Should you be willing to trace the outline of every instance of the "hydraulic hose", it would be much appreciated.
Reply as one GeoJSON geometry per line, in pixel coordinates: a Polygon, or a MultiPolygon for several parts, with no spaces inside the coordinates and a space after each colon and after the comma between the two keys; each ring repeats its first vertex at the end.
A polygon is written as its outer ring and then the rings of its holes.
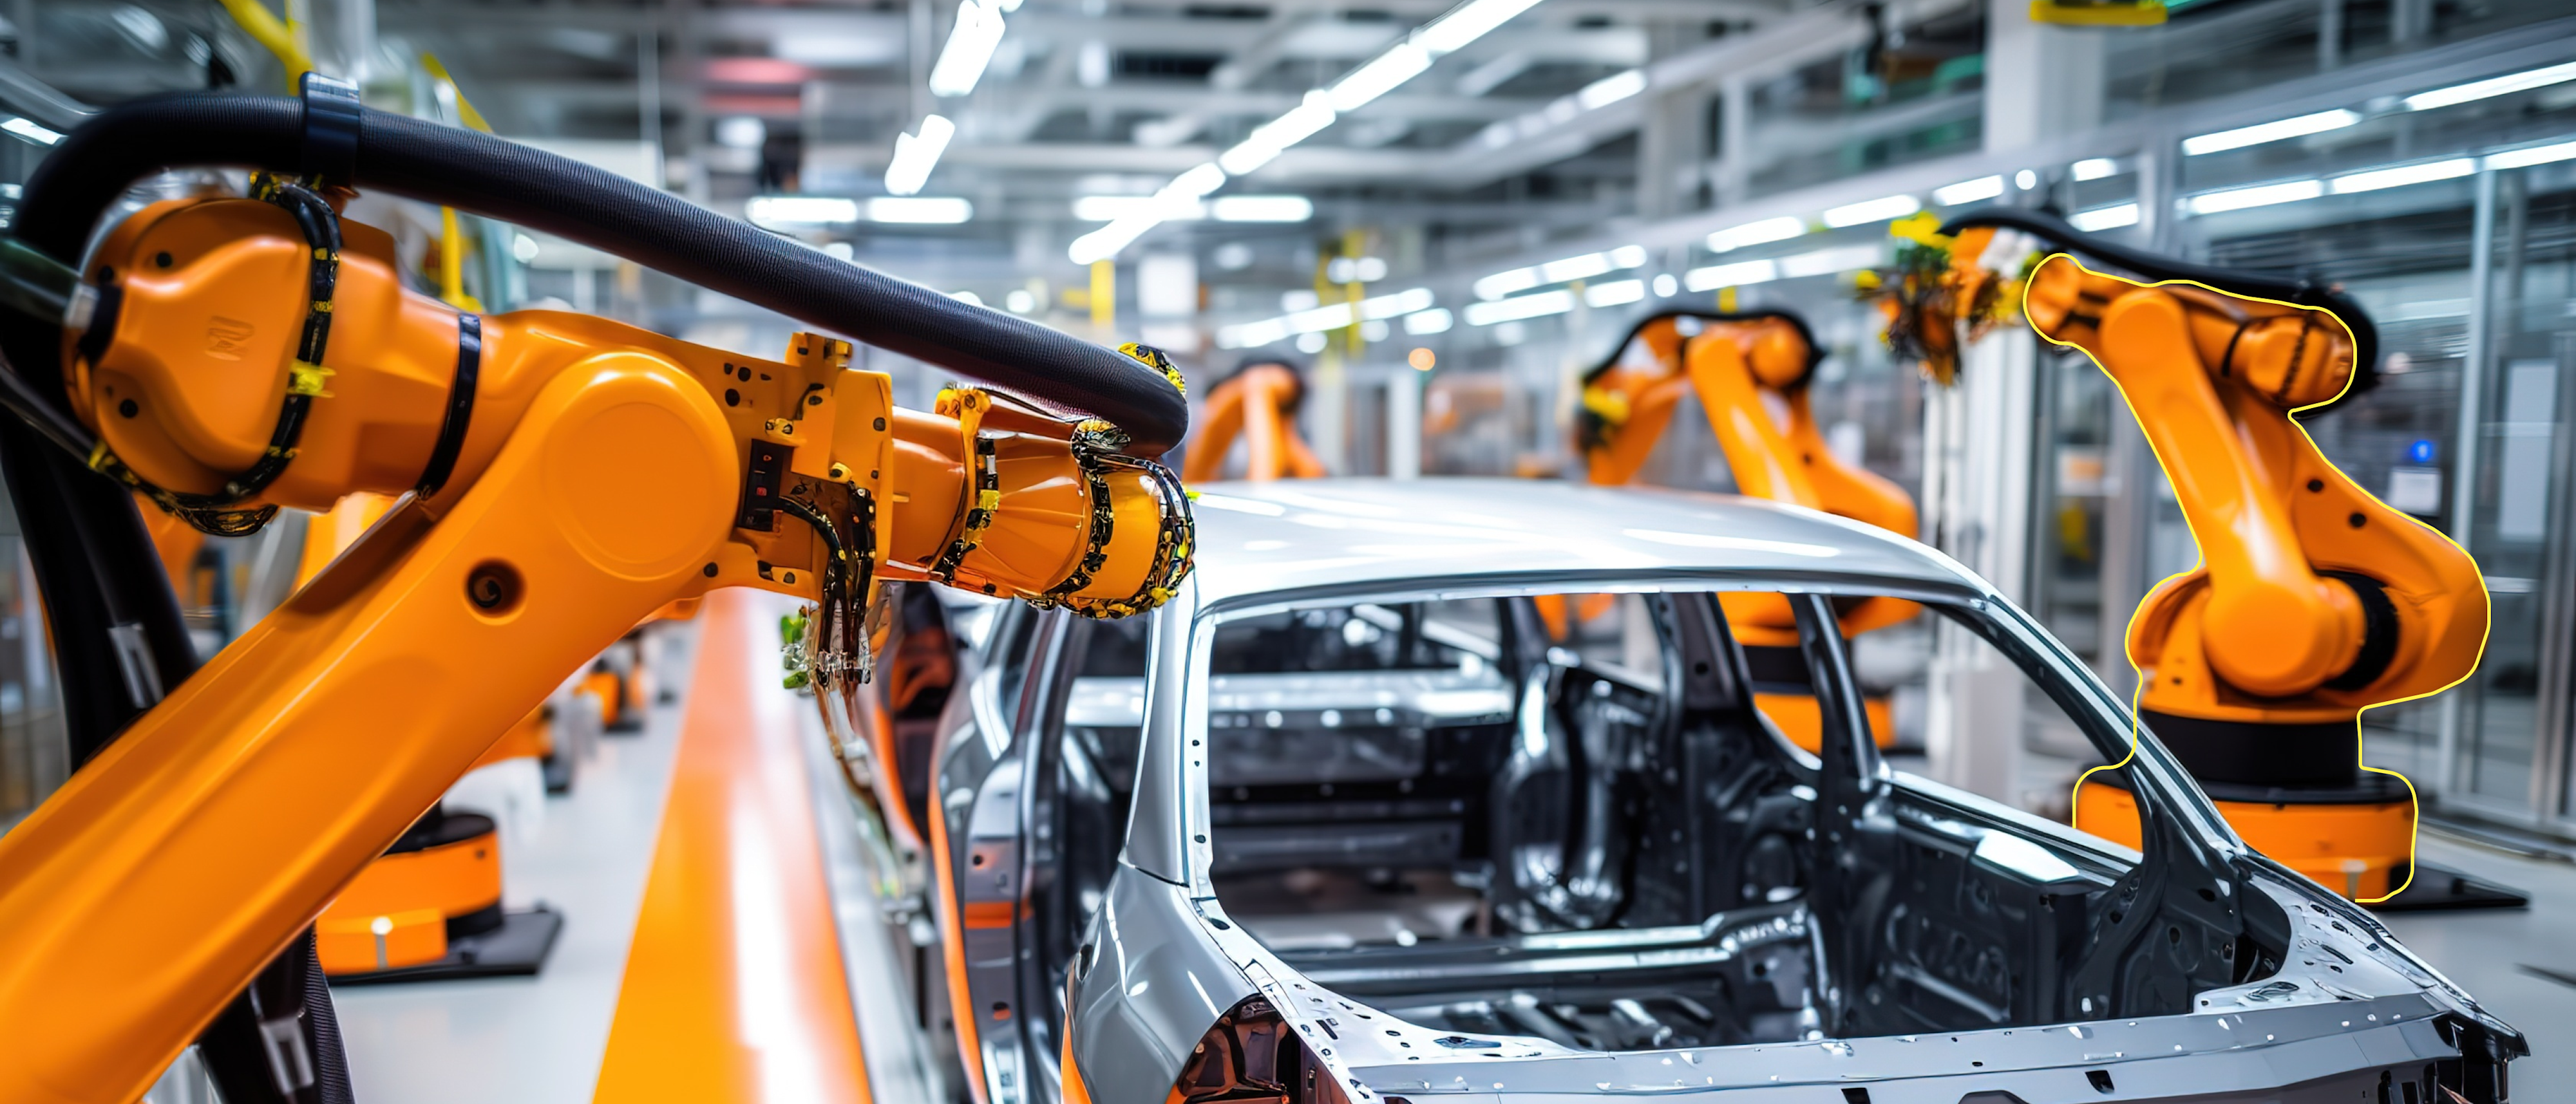
{"type": "MultiPolygon", "coordinates": [[[[986,382],[1064,415],[1104,418],[1130,435],[1130,452],[1156,456],[1181,440],[1187,429],[1187,402],[1171,379],[1122,353],[841,260],[597,168],[489,135],[371,109],[359,110],[355,151],[344,183],[468,211],[564,237],[857,340],[986,382]]],[[[75,265],[100,214],[134,181],[161,170],[203,166],[249,167],[289,173],[315,171],[317,152],[306,149],[305,101],[290,97],[189,93],[141,100],[107,110],[69,134],[27,183],[13,230],[54,259],[75,265]]]]}
{"type": "Polygon", "coordinates": [[[2374,324],[2357,300],[2336,288],[2302,280],[2282,279],[2185,261],[2112,242],[2078,229],[2056,215],[2034,210],[1999,206],[1978,209],[1953,219],[1939,229],[1942,235],[1954,235],[1967,228],[1988,227],[2017,230],[2156,281],[2185,280],[2229,292],[2329,310],[2348,326],[2354,338],[2354,373],[2351,385],[2327,407],[2373,388],[2378,382],[2378,341],[2374,324]]]}

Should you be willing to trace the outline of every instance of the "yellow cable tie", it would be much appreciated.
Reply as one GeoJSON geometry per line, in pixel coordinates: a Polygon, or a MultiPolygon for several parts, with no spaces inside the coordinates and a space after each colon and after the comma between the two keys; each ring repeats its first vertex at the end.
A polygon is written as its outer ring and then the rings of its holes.
{"type": "Polygon", "coordinates": [[[336,374],[334,370],[309,362],[298,360],[290,364],[289,394],[302,395],[313,397],[332,397],[332,393],[324,389],[329,377],[336,374]]]}
{"type": "Polygon", "coordinates": [[[984,490],[979,493],[978,500],[979,507],[988,511],[997,510],[1001,500],[1001,493],[997,490],[984,490]]]}

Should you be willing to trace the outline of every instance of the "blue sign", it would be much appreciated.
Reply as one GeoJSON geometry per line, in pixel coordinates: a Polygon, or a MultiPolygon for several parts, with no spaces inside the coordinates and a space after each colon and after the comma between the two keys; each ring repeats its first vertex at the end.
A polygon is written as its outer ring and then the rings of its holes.
{"type": "Polygon", "coordinates": [[[2437,453],[2436,442],[2429,439],[2417,439],[2409,445],[2406,453],[2407,459],[2414,464],[2429,465],[2435,461],[2437,453]]]}

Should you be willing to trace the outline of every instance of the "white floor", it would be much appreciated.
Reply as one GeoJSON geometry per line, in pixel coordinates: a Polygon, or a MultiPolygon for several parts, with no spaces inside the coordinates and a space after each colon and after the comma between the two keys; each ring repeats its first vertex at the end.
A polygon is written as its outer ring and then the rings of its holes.
{"type": "MultiPolygon", "coordinates": [[[[517,909],[541,899],[564,915],[564,926],[541,973],[536,977],[338,987],[333,994],[357,1098],[370,1104],[582,1104],[593,1095],[660,826],[683,708],[676,702],[653,707],[641,735],[607,735],[567,795],[548,799],[543,822],[524,843],[504,837],[505,904],[517,909]]],[[[687,654],[670,657],[671,682],[686,688],[687,654]]]]}
{"type": "Polygon", "coordinates": [[[2534,1054],[2510,1066],[2515,1101],[2548,1102],[2576,1099],[2576,987],[2524,971],[2523,966],[2537,967],[2576,977],[2576,864],[2525,859],[2427,834],[2418,845],[2421,859],[2519,889],[2533,896],[2531,909],[2387,914],[2387,922],[2401,940],[2477,999],[2485,1008],[2527,1034],[2534,1054]]]}

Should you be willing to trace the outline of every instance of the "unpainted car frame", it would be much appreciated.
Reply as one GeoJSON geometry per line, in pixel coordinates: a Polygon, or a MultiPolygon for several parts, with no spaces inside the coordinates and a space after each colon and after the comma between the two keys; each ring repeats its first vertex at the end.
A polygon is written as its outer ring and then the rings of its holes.
{"type": "MultiPolygon", "coordinates": [[[[1888,768],[1867,735],[1833,603],[1857,594],[1896,596],[1939,609],[2011,654],[2060,707],[2095,733],[2132,731],[2127,706],[2029,617],[1971,573],[1927,547],[1817,512],[1722,496],[1496,480],[1326,481],[1204,488],[1197,573],[1150,621],[1133,773],[1068,748],[1064,717],[1095,626],[1060,613],[1004,608],[980,646],[957,646],[955,687],[901,739],[881,732],[875,803],[897,839],[921,848],[935,930],[914,922],[923,1025],[956,1041],[955,1090],[984,1104],[1054,1101],[1561,1101],[1635,1095],[1834,1104],[2042,1104],[2079,1100],[2505,1104],[2507,1062],[2529,1051],[2523,1038],[2394,939],[2371,914],[2248,849],[2148,733],[2124,772],[2144,817],[2144,856],[2018,810],[1888,768]],[[1658,746],[1692,773],[1762,778],[1775,835],[1803,849],[1792,885],[1751,900],[1721,884],[1691,890],[1713,908],[1695,923],[1548,931],[1319,953],[1273,951],[1226,912],[1214,877],[1221,846],[1211,808],[1209,654],[1220,619],[1341,602],[1573,593],[1649,594],[1674,640],[1672,708],[1735,717],[1722,754],[1658,746]],[[1412,1022],[1386,1008],[1450,978],[1601,989],[1689,974],[1771,1005],[1776,1038],[1722,1045],[1656,1045],[1670,1030],[1615,1050],[1412,1022]],[[1751,714],[1745,663],[1710,592],[1786,592],[1828,735],[1820,756],[1800,751],[1751,714]],[[1983,958],[1906,945],[1907,907],[1924,930],[1975,943],[1983,958]]],[[[1661,832],[1636,832],[1625,861],[1745,861],[1744,848],[1657,852],[1661,832]]],[[[937,628],[939,605],[915,599],[900,634],[937,628]]],[[[1577,661],[1553,651],[1531,679],[1577,678],[1577,661]]],[[[1635,1001],[1607,1000],[1616,1015],[1653,1022],[1635,1001]]],[[[1652,803],[1692,800],[1685,784],[1652,803]]]]}

